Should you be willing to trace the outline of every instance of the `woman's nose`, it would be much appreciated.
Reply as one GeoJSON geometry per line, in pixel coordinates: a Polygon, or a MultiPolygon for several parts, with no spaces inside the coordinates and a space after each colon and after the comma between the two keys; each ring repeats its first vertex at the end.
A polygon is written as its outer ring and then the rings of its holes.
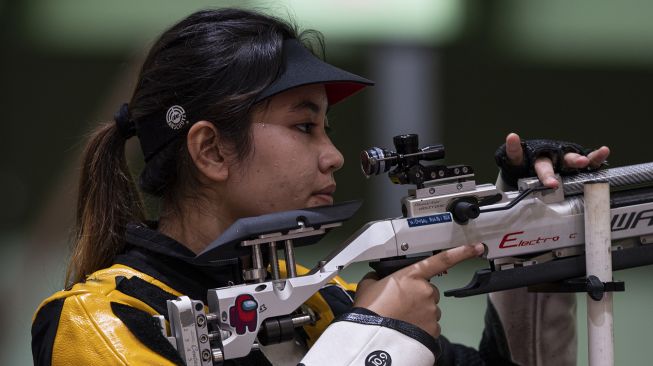
{"type": "Polygon", "coordinates": [[[333,144],[328,138],[320,156],[319,164],[319,168],[321,172],[326,173],[330,173],[334,172],[338,170],[343,166],[344,162],[344,158],[342,154],[333,144]]]}

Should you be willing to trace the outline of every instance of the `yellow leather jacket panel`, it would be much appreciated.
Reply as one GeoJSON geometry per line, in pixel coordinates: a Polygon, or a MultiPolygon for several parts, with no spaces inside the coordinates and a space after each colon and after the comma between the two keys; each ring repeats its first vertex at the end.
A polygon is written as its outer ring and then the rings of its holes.
{"type": "Polygon", "coordinates": [[[60,299],[64,300],[52,352],[52,365],[84,365],[91,364],[114,365],[173,365],[173,363],[143,345],[111,310],[110,303],[115,302],[142,310],[152,315],[156,315],[156,311],[143,302],[116,290],[116,276],[122,276],[129,278],[136,276],[176,296],[182,295],[154,278],[126,266],[117,264],[109,268],[100,270],[89,276],[85,282],[74,285],[71,290],[57,292],[42,302],[37,312],[49,302],[60,299]]]}
{"type": "MultiPolygon", "coordinates": [[[[158,315],[157,311],[143,301],[123,293],[116,289],[116,279],[121,276],[127,278],[137,277],[175,296],[181,296],[182,294],[153,277],[124,265],[116,264],[109,268],[97,271],[87,278],[86,282],[74,285],[72,289],[58,292],[46,299],[39,307],[33,321],[44,306],[54,301],[64,300],[52,348],[51,365],[74,365],[91,364],[114,365],[173,365],[176,364],[140,342],[123,322],[112,312],[111,303],[119,303],[145,312],[151,315],[158,315]]],[[[307,343],[310,347],[335,317],[327,301],[317,292],[306,304],[318,315],[317,323],[304,328],[308,336],[307,343]]],[[[355,286],[337,277],[331,283],[347,290],[355,290],[355,286]]],[[[298,265],[298,274],[305,274],[309,269],[298,265]]],[[[282,263],[281,268],[286,268],[282,263]]]]}

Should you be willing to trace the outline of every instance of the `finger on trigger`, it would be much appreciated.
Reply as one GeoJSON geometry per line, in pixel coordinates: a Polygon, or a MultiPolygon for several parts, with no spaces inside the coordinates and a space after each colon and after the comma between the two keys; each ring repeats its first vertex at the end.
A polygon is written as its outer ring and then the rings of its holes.
{"type": "Polygon", "coordinates": [[[506,138],[506,154],[511,164],[515,166],[519,166],[522,165],[524,160],[520,137],[515,133],[510,133],[506,138]]]}
{"type": "Polygon", "coordinates": [[[429,279],[447,270],[457,264],[467,259],[481,255],[484,251],[484,248],[483,244],[477,244],[473,245],[465,245],[452,248],[425,259],[401,270],[402,271],[406,271],[414,276],[417,276],[425,279],[429,279]]]}
{"type": "Polygon", "coordinates": [[[581,169],[586,167],[589,163],[589,159],[586,157],[582,155],[575,153],[568,153],[564,155],[564,163],[565,167],[570,168],[581,169]]]}
{"type": "Polygon", "coordinates": [[[546,157],[540,157],[535,161],[534,166],[536,172],[538,177],[543,184],[547,187],[552,188],[557,188],[558,182],[556,178],[554,173],[553,164],[550,158],[546,157]]]}

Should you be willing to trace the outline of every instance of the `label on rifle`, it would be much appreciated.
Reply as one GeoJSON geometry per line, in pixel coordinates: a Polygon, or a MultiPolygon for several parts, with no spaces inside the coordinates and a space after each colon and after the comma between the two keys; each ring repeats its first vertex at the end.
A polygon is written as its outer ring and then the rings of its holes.
{"type": "Polygon", "coordinates": [[[420,226],[437,224],[451,222],[452,220],[451,214],[447,212],[448,213],[443,213],[439,214],[412,218],[407,219],[409,227],[413,227],[420,226]]]}

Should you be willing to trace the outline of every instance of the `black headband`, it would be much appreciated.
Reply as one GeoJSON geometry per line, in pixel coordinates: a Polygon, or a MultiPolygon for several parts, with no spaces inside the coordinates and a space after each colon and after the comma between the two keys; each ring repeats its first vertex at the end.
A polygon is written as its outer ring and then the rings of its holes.
{"type": "MultiPolygon", "coordinates": [[[[323,61],[314,55],[296,39],[286,39],[283,45],[283,70],[279,77],[260,93],[254,101],[258,102],[287,90],[297,87],[312,84],[324,84],[329,104],[333,105],[352,95],[374,82],[335,67],[323,61]]],[[[139,124],[137,132],[146,162],[173,141],[185,127],[199,120],[200,116],[193,116],[191,111],[185,110],[183,105],[173,105],[139,124]]]]}

